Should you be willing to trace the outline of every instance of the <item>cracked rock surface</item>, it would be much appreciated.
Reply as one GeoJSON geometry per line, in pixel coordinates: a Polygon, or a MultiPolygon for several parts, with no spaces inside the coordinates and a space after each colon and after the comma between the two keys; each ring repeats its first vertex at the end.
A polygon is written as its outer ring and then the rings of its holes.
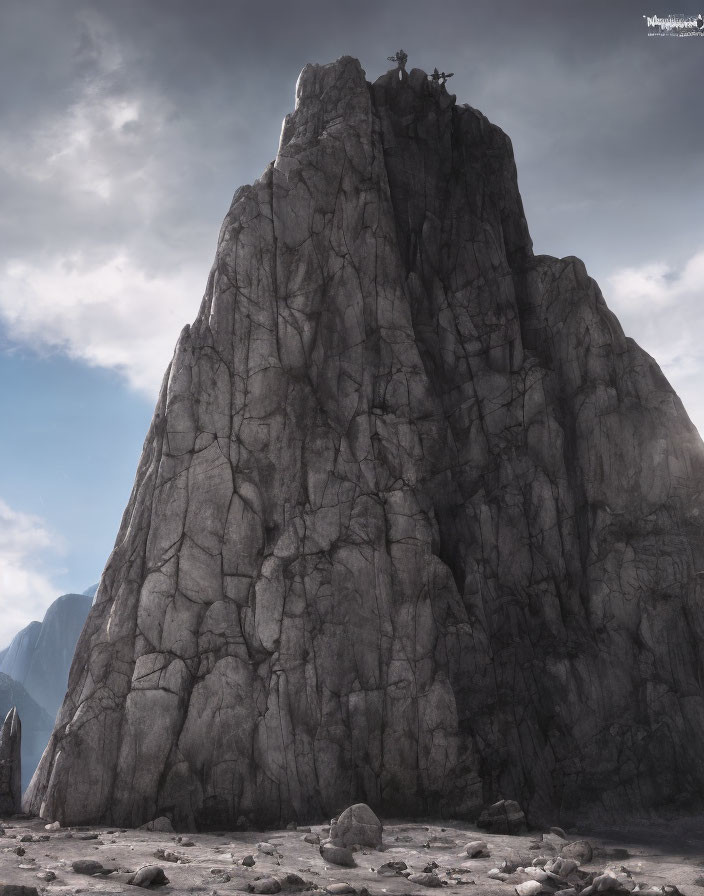
{"type": "Polygon", "coordinates": [[[356,801],[388,814],[478,816],[482,806],[503,798],[516,800],[531,820],[632,812],[701,792],[704,782],[702,669],[704,545],[702,535],[704,445],[654,360],[627,338],[579,259],[533,256],[509,139],[500,129],[415,70],[401,78],[393,71],[369,85],[357,60],[345,56],[331,65],[306,65],[297,83],[295,111],[284,121],[277,158],[258,181],[237,191],[220,233],[217,253],[197,319],[183,330],[163,385],[118,537],[80,641],[56,727],[26,796],[25,809],[63,823],[141,824],[165,815],[180,829],[286,824],[329,817],[356,801]]]}
{"type": "Polygon", "coordinates": [[[21,808],[22,791],[21,786],[21,748],[22,730],[21,721],[17,710],[14,706],[6,716],[0,730],[0,816],[8,816],[19,812],[21,808]]]}

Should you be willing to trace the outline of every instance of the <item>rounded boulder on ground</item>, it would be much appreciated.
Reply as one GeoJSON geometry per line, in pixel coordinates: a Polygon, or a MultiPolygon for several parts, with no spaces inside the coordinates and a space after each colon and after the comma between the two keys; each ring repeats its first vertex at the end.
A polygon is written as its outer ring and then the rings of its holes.
{"type": "Polygon", "coordinates": [[[478,826],[497,834],[519,834],[527,829],[526,817],[518,803],[512,800],[501,800],[484,809],[477,822],[478,826]]]}
{"type": "Polygon", "coordinates": [[[587,864],[592,861],[593,855],[593,850],[591,844],[585,840],[577,840],[569,843],[562,848],[560,852],[560,857],[573,860],[580,864],[587,864]]]}
{"type": "Polygon", "coordinates": [[[363,803],[357,803],[344,810],[337,819],[331,822],[330,833],[330,839],[335,846],[349,847],[355,845],[366,846],[377,848],[382,845],[382,837],[383,827],[381,822],[369,806],[363,803]]]}
{"type": "Polygon", "coordinates": [[[329,863],[347,867],[354,867],[356,864],[353,853],[345,847],[333,845],[332,843],[325,843],[320,846],[320,853],[323,859],[329,863]]]}

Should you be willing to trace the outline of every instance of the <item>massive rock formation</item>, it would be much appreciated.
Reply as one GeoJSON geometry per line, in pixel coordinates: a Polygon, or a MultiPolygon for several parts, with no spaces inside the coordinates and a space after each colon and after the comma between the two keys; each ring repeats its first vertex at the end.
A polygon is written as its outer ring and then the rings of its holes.
{"type": "Polygon", "coordinates": [[[14,637],[0,663],[0,673],[7,675],[24,686],[30,695],[54,718],[65,695],[69,672],[77,641],[90,609],[92,600],[90,596],[70,593],[60,596],[47,609],[42,623],[32,622],[14,637]]]}
{"type": "Polygon", "coordinates": [[[21,721],[15,706],[8,713],[0,730],[0,816],[12,815],[20,812],[22,795],[21,784],[21,740],[22,734],[21,721]]]}
{"type": "Polygon", "coordinates": [[[27,786],[37,766],[51,735],[54,723],[54,717],[50,716],[27,692],[23,686],[6,675],[0,673],[0,719],[4,719],[15,707],[23,723],[21,748],[22,788],[27,786]]]}
{"type": "Polygon", "coordinates": [[[160,395],[128,507],[72,666],[69,691],[24,805],[51,820],[135,825],[165,814],[178,826],[230,826],[242,815],[261,823],[319,818],[360,800],[382,813],[441,813],[476,817],[482,805],[501,797],[517,799],[532,818],[568,818],[572,811],[635,811],[698,792],[704,787],[702,660],[702,611],[704,445],[654,360],[627,338],[579,259],[533,256],[509,138],[475,109],[461,105],[417,70],[367,83],[357,60],[346,57],[329,66],[306,65],[297,84],[296,109],[284,122],[277,159],[255,184],[238,189],[221,231],[215,262],[195,324],[183,330],[160,395]]]}

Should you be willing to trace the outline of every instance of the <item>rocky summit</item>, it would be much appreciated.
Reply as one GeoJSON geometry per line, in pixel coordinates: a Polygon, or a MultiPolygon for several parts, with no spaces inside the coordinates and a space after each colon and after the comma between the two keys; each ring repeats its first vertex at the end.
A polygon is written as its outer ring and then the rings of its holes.
{"type": "Polygon", "coordinates": [[[284,121],[277,157],[257,182],[237,190],[220,234],[216,257],[196,321],[183,330],[162,388],[117,541],[77,648],[66,697],[24,807],[62,824],[138,825],[165,815],[177,829],[310,822],[362,801],[381,815],[436,815],[475,819],[496,800],[516,801],[531,822],[628,813],[693,799],[704,788],[703,602],[704,445],[656,363],[624,333],[579,259],[534,256],[519,192],[512,147],[505,133],[419,70],[389,72],[370,85],[357,59],[344,57],[329,65],[306,65],[297,83],[295,111],[284,121]]]}

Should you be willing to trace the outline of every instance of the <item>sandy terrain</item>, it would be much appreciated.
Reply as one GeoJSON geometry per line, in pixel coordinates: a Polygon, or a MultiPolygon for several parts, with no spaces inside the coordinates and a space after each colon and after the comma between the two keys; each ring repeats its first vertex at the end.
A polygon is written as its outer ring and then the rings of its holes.
{"type": "MultiPolygon", "coordinates": [[[[162,893],[204,892],[215,895],[246,891],[259,878],[277,876],[284,892],[299,892],[343,883],[358,892],[365,889],[371,894],[421,894],[429,891],[397,874],[378,874],[378,870],[384,863],[403,861],[414,873],[435,862],[443,886],[458,893],[513,894],[515,881],[500,882],[487,877],[487,873],[505,860],[527,864],[540,855],[552,855],[565,844],[557,835],[535,833],[516,836],[488,835],[464,823],[385,823],[382,850],[362,849],[355,853],[357,867],[347,868],[325,863],[316,845],[304,841],[306,830],[181,835],[105,828],[47,830],[39,819],[13,818],[4,822],[5,833],[0,838],[0,884],[35,886],[41,893],[140,892],[127,884],[128,874],[145,865],[160,865],[170,882],[158,888],[162,893]],[[96,876],[75,873],[71,864],[78,859],[94,859],[115,873],[96,876]],[[461,849],[468,841],[486,840],[491,857],[468,859],[461,849]],[[181,857],[183,862],[165,861],[159,850],[181,857]],[[243,866],[240,861],[249,854],[256,860],[252,867],[243,866]],[[268,855],[257,846],[271,843],[275,855],[268,855]],[[302,880],[285,878],[287,874],[298,875],[302,880]]],[[[694,881],[704,873],[704,841],[700,836],[701,829],[690,823],[680,830],[674,823],[630,829],[629,839],[611,830],[609,840],[585,834],[594,847],[594,857],[584,870],[629,869],[636,885],[660,887],[671,884],[690,896],[697,896],[701,887],[694,881]]],[[[321,825],[312,827],[312,833],[326,838],[329,828],[321,825]]],[[[571,832],[568,840],[579,839],[581,835],[571,832]]],[[[333,894],[344,889],[333,886],[333,894]]]]}

